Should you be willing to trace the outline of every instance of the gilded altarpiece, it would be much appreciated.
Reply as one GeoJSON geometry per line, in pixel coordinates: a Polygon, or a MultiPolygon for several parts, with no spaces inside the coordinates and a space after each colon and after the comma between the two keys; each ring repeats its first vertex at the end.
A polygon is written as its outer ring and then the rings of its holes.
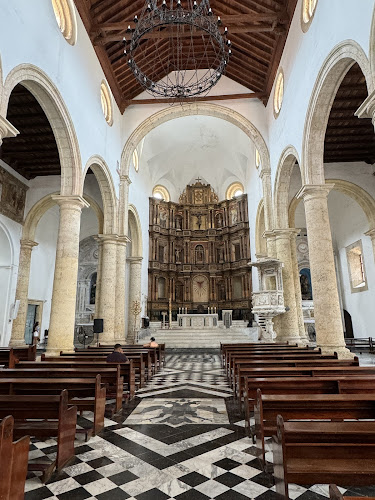
{"type": "Polygon", "coordinates": [[[208,307],[216,307],[220,317],[222,310],[233,309],[233,319],[249,319],[251,307],[251,270],[247,264],[250,259],[250,247],[247,194],[228,200],[220,201],[211,187],[199,181],[192,185],[188,185],[180,197],[179,203],[161,201],[150,197],[149,258],[149,288],[148,313],[151,320],[161,320],[161,311],[169,311],[169,299],[172,304],[172,313],[174,320],[180,308],[187,308],[189,312],[206,312],[208,307]]]}

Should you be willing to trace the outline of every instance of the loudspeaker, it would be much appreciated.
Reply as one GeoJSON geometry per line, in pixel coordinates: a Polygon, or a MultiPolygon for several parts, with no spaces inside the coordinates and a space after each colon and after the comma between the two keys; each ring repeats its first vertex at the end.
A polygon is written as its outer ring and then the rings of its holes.
{"type": "Polygon", "coordinates": [[[102,333],[103,331],[103,319],[94,319],[94,326],[93,324],[94,333],[102,333]]]}

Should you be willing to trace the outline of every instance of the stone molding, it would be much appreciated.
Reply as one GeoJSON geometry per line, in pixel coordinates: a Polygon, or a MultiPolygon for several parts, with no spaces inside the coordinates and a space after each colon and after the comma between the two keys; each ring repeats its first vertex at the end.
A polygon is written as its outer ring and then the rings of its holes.
{"type": "Polygon", "coordinates": [[[356,117],[361,118],[371,118],[372,120],[373,125],[375,126],[375,89],[366,99],[354,114],[356,117]]]}
{"type": "Polygon", "coordinates": [[[328,184],[312,185],[305,185],[300,189],[296,195],[296,198],[300,198],[306,201],[310,200],[315,199],[327,198],[330,191],[334,188],[334,184],[328,184]]]}
{"type": "Polygon", "coordinates": [[[4,138],[13,137],[15,137],[20,133],[7,119],[0,115],[0,146],[2,143],[4,138]]]}
{"type": "Polygon", "coordinates": [[[81,212],[83,208],[87,208],[91,205],[81,196],[68,196],[56,195],[52,195],[51,198],[55,203],[59,205],[60,209],[62,208],[71,210],[75,210],[81,212]]]}

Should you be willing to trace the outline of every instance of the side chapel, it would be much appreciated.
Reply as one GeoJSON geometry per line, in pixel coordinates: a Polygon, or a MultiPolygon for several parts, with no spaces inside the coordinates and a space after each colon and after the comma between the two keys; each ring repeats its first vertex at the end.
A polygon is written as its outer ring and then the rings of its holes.
{"type": "Polygon", "coordinates": [[[243,194],[232,199],[219,202],[218,196],[209,184],[203,184],[199,177],[193,185],[187,185],[177,203],[157,199],[153,197],[149,199],[150,218],[149,237],[149,286],[148,315],[153,322],[161,319],[161,312],[169,310],[169,299],[172,304],[172,318],[176,319],[179,308],[186,308],[191,313],[200,313],[206,311],[208,307],[216,307],[221,320],[221,310],[233,309],[233,319],[250,319],[251,303],[251,271],[248,265],[250,258],[250,245],[247,195],[243,194]]]}

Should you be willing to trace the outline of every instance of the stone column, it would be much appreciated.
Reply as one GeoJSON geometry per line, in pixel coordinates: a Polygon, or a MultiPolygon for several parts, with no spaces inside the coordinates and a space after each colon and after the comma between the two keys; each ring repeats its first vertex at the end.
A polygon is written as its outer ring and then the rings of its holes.
{"type": "Polygon", "coordinates": [[[115,314],[115,342],[124,344],[126,340],[125,325],[125,301],[126,299],[125,294],[126,272],[126,246],[129,238],[125,237],[119,237],[117,243],[116,283],[115,314]]]}
{"type": "Polygon", "coordinates": [[[290,309],[280,316],[280,320],[279,329],[277,333],[277,341],[288,341],[292,343],[301,342],[299,331],[297,312],[296,297],[294,282],[294,277],[292,261],[291,244],[291,236],[295,237],[295,230],[291,229],[278,229],[273,231],[276,237],[276,243],[277,257],[284,265],[282,272],[283,280],[284,305],[290,309]]]}
{"type": "Polygon", "coordinates": [[[134,315],[132,312],[132,307],[135,301],[141,302],[141,277],[142,257],[131,257],[127,259],[130,263],[129,276],[129,282],[130,284],[129,291],[128,328],[127,343],[131,344],[135,343],[135,333],[138,328],[139,330],[140,320],[140,314],[137,318],[137,324],[135,324],[134,319],[134,315]]]}
{"type": "Polygon", "coordinates": [[[120,175],[119,196],[119,203],[118,207],[119,219],[119,230],[118,228],[119,235],[124,235],[128,234],[128,206],[129,204],[128,199],[129,187],[131,183],[130,177],[127,175],[120,175]]]}
{"type": "Polygon", "coordinates": [[[99,342],[107,344],[113,344],[115,339],[116,295],[117,273],[117,251],[118,235],[97,235],[100,241],[101,251],[101,268],[100,285],[98,311],[98,317],[103,319],[104,332],[99,335],[99,342]]]}
{"type": "Polygon", "coordinates": [[[303,199],[305,210],[309,248],[310,265],[314,303],[315,324],[317,343],[324,354],[331,354],[335,351],[342,357],[352,358],[350,351],[345,346],[344,334],[342,325],[336,276],[327,200],[329,192],[333,187],[333,183],[323,185],[304,185],[296,196],[303,199]]]}
{"type": "Polygon", "coordinates": [[[81,196],[53,196],[53,200],[60,206],[60,218],[56,252],[56,256],[54,278],[47,352],[50,355],[57,355],[61,350],[69,351],[74,348],[74,335],[77,282],[81,212],[82,208],[90,206],[81,196]]]}
{"type": "Polygon", "coordinates": [[[291,258],[293,273],[295,293],[296,308],[298,324],[299,331],[299,335],[303,343],[310,343],[310,340],[307,335],[305,330],[304,323],[302,305],[302,297],[300,283],[298,264],[297,256],[296,241],[296,237],[299,233],[299,230],[295,230],[294,234],[291,234],[291,258]]]}
{"type": "Polygon", "coordinates": [[[10,343],[9,345],[14,347],[25,344],[25,338],[24,340],[26,322],[28,305],[28,294],[30,274],[31,254],[34,247],[39,244],[34,241],[21,239],[20,244],[20,251],[18,271],[18,275],[15,300],[20,300],[17,317],[13,322],[10,343]]]}
{"type": "Polygon", "coordinates": [[[365,235],[370,237],[372,242],[373,252],[374,260],[375,258],[375,229],[371,229],[365,233],[365,235]]]}

